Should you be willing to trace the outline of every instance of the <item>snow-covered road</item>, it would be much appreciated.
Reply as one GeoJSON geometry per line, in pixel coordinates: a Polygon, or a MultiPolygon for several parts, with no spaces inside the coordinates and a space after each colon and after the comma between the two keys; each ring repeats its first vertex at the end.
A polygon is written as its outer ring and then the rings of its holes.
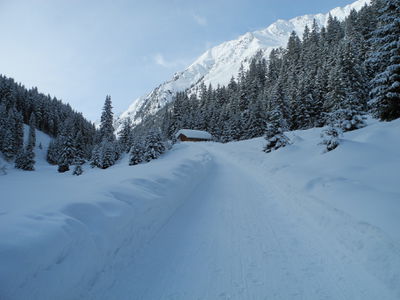
{"type": "Polygon", "coordinates": [[[143,300],[173,299],[177,300],[266,299],[400,299],[400,188],[398,182],[398,172],[400,165],[400,120],[391,122],[372,122],[368,127],[345,134],[338,148],[324,155],[320,145],[320,128],[287,133],[293,144],[267,155],[261,150],[266,141],[262,138],[224,144],[214,143],[179,143],[157,160],[144,164],[128,166],[127,157],[108,170],[92,169],[84,165],[84,175],[77,177],[68,173],[58,174],[55,167],[45,163],[45,150],[37,151],[37,169],[34,173],[10,169],[9,175],[0,177],[0,300],[69,300],[74,299],[143,300]]]}
{"type": "Polygon", "coordinates": [[[262,176],[262,170],[256,166],[244,167],[220,146],[213,144],[202,144],[191,147],[201,147],[212,159],[207,176],[187,195],[185,200],[151,240],[138,252],[111,274],[103,273],[85,298],[98,299],[396,299],[399,295],[399,249],[377,229],[370,225],[361,223],[339,210],[331,208],[318,199],[307,199],[292,190],[283,190],[273,179],[262,176]]]}

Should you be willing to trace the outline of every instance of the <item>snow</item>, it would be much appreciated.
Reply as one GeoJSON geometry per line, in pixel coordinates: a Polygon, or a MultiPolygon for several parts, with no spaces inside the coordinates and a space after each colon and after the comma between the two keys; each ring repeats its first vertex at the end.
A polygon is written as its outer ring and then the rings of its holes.
{"type": "Polygon", "coordinates": [[[171,101],[176,92],[188,89],[195,93],[202,82],[207,86],[211,83],[214,86],[228,84],[232,76],[237,76],[239,70],[242,64],[246,70],[249,65],[250,61],[260,50],[267,59],[271,51],[276,48],[286,46],[290,35],[294,30],[301,38],[306,24],[311,28],[314,18],[319,26],[326,26],[330,14],[342,21],[349,14],[352,9],[360,10],[365,4],[369,4],[372,0],[359,0],[344,7],[338,7],[325,14],[307,15],[294,18],[290,20],[279,20],[264,29],[246,33],[233,40],[225,42],[208,50],[183,71],[177,73],[169,80],[161,84],[147,95],[135,99],[126,111],[120,115],[118,124],[122,124],[122,120],[128,117],[136,124],[140,123],[144,116],[155,113],[167,103],[171,101]]]}
{"type": "Polygon", "coordinates": [[[186,129],[180,129],[175,135],[177,138],[182,134],[187,137],[189,138],[193,138],[210,140],[212,139],[212,135],[209,133],[205,131],[196,130],[186,129]]]}
{"type": "Polygon", "coordinates": [[[146,164],[128,167],[126,159],[106,170],[85,168],[85,174],[77,178],[69,173],[58,174],[54,166],[43,166],[36,172],[14,171],[0,178],[1,195],[0,220],[0,298],[13,299],[398,299],[400,295],[400,190],[398,183],[398,172],[400,165],[400,120],[384,123],[369,119],[369,125],[363,129],[345,133],[338,148],[323,154],[323,146],[319,145],[321,128],[286,133],[294,144],[267,154],[261,151],[266,141],[262,138],[225,144],[213,143],[179,143],[159,159],[146,164]]]}
{"type": "MultiPolygon", "coordinates": [[[[35,169],[41,169],[48,166],[46,159],[47,151],[51,138],[46,134],[40,131],[35,130],[36,137],[35,158],[36,163],[35,164],[35,169]]],[[[14,163],[5,161],[0,154],[0,176],[3,175],[2,166],[5,166],[5,173],[10,173],[16,172],[20,174],[19,172],[25,172],[23,171],[14,169],[14,163]]],[[[24,125],[24,144],[26,145],[28,141],[29,133],[29,126],[24,125]]]]}

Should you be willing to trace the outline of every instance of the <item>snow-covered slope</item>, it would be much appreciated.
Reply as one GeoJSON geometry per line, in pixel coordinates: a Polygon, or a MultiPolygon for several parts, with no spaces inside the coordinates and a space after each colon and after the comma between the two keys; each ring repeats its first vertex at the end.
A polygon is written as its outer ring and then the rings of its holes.
{"type": "Polygon", "coordinates": [[[162,157],[147,164],[128,166],[126,160],[106,170],[85,168],[85,174],[77,178],[70,173],[58,174],[54,166],[44,167],[35,172],[14,171],[0,178],[0,299],[117,299],[400,299],[400,191],[398,180],[400,141],[400,120],[385,123],[369,120],[368,127],[344,134],[340,147],[323,155],[323,147],[319,145],[321,128],[287,133],[294,144],[268,154],[261,152],[265,142],[262,138],[225,144],[213,143],[178,143],[162,157]]]}
{"type": "Polygon", "coordinates": [[[338,7],[326,14],[308,15],[294,18],[290,20],[279,20],[265,29],[247,33],[234,40],[223,43],[207,51],[183,71],[175,74],[173,78],[163,83],[156,88],[149,94],[139,98],[134,101],[127,111],[121,114],[120,119],[130,117],[135,123],[139,123],[144,116],[155,113],[168,102],[177,91],[181,91],[190,88],[194,88],[203,82],[207,85],[210,83],[214,85],[220,84],[223,85],[227,84],[232,76],[236,76],[242,63],[246,69],[250,60],[258,51],[262,51],[267,58],[272,49],[282,46],[285,46],[292,31],[296,31],[300,37],[306,25],[311,26],[314,18],[319,25],[326,25],[329,14],[342,20],[347,16],[352,9],[359,10],[371,0],[359,0],[342,8],[338,7]]]}
{"type": "MultiPolygon", "coordinates": [[[[0,176],[0,299],[41,299],[89,299],[80,295],[88,292],[93,284],[105,273],[111,275],[156,234],[206,174],[210,160],[209,156],[200,149],[186,149],[184,144],[166,154],[159,160],[133,167],[128,166],[127,159],[105,171],[84,166],[84,175],[78,177],[71,175],[71,171],[61,174],[57,172],[57,166],[42,165],[33,172],[10,170],[8,175],[0,176]]],[[[127,294],[123,299],[137,298],[127,294]]]]}
{"type": "MultiPolygon", "coordinates": [[[[47,151],[49,143],[50,143],[51,137],[39,130],[35,130],[36,135],[35,158],[35,170],[40,170],[47,167],[49,165],[46,159],[47,151]]],[[[22,172],[22,171],[14,169],[14,162],[8,162],[3,159],[0,153],[0,177],[3,173],[18,172],[22,172]]],[[[26,146],[29,134],[29,126],[24,125],[24,142],[26,146]]]]}

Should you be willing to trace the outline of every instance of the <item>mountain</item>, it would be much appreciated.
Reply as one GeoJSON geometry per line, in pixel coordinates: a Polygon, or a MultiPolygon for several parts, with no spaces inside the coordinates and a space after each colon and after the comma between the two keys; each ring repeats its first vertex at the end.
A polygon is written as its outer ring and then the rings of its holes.
{"type": "Polygon", "coordinates": [[[223,85],[227,84],[232,76],[236,76],[241,65],[247,67],[252,57],[257,53],[261,51],[264,56],[268,57],[272,49],[285,46],[292,31],[294,31],[301,37],[307,24],[311,28],[314,18],[319,26],[326,26],[330,14],[342,21],[353,9],[357,10],[361,9],[364,5],[369,4],[371,0],[359,0],[344,7],[338,7],[325,14],[307,15],[294,18],[290,20],[279,20],[268,27],[264,29],[247,33],[234,40],[223,43],[208,50],[183,71],[174,74],[173,78],[161,84],[150,93],[135,100],[124,113],[120,114],[119,123],[125,118],[130,117],[135,124],[140,123],[142,119],[148,115],[155,113],[171,100],[176,92],[191,89],[195,90],[202,82],[206,85],[211,83],[214,87],[218,84],[223,85]]]}

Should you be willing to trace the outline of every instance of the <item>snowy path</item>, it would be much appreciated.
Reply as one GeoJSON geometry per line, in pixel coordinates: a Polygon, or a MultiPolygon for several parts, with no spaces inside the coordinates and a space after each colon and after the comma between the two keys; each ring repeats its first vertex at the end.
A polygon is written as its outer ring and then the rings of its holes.
{"type": "Polygon", "coordinates": [[[213,159],[208,175],[192,192],[147,245],[129,261],[109,274],[104,273],[96,282],[85,299],[395,299],[400,297],[398,272],[400,251],[376,229],[366,224],[361,224],[342,212],[328,207],[316,199],[298,199],[295,191],[284,191],[270,179],[258,174],[256,169],[248,171],[215,146],[202,145],[213,159]]]}

